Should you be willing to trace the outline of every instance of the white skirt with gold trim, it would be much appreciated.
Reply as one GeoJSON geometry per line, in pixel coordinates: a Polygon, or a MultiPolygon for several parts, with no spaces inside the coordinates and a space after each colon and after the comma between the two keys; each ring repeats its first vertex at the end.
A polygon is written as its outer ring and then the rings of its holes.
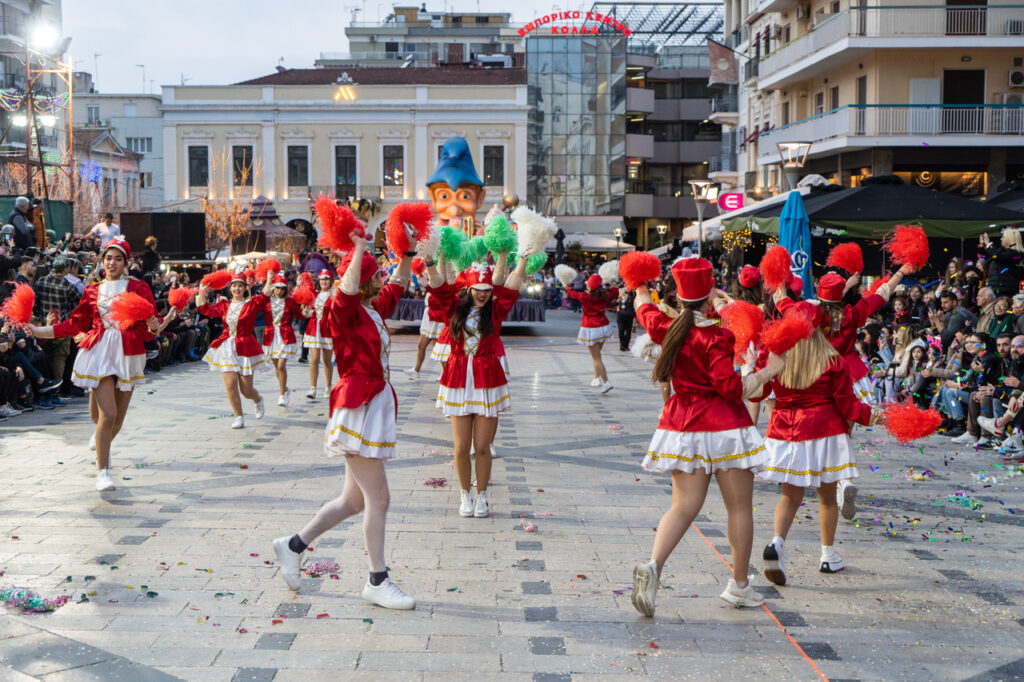
{"type": "Polygon", "coordinates": [[[604,342],[613,337],[613,329],[611,324],[607,324],[603,326],[594,328],[590,327],[581,327],[578,334],[577,343],[590,347],[604,342]]]}
{"type": "Polygon", "coordinates": [[[849,437],[845,434],[841,434],[818,439],[794,442],[765,438],[765,450],[767,454],[767,460],[762,471],[757,475],[760,479],[804,487],[818,487],[823,483],[829,483],[858,477],[856,462],[849,437]]]}
{"type": "Polygon", "coordinates": [[[511,399],[508,384],[492,388],[476,388],[473,383],[473,371],[470,365],[465,388],[451,388],[441,384],[436,402],[436,406],[441,409],[445,417],[479,415],[487,417],[496,417],[502,412],[511,409],[511,399]]]}
{"type": "Polygon", "coordinates": [[[236,351],[234,338],[229,338],[216,348],[210,347],[202,359],[208,363],[210,371],[219,371],[223,373],[235,372],[241,375],[253,375],[256,371],[263,372],[271,371],[271,364],[268,358],[263,354],[252,356],[239,356],[236,351]]]}
{"type": "Polygon", "coordinates": [[[656,430],[642,464],[644,470],[664,472],[678,470],[690,473],[700,469],[709,474],[719,470],[737,468],[758,471],[767,459],[762,437],[754,426],[711,432],[681,432],[662,429],[656,430]]]}
{"type": "Polygon", "coordinates": [[[275,328],[274,336],[271,346],[263,345],[264,354],[271,359],[290,359],[297,356],[299,352],[297,343],[289,344],[285,344],[281,332],[279,328],[275,328]]]}
{"type": "Polygon", "coordinates": [[[375,396],[367,403],[357,408],[340,408],[333,410],[325,430],[324,443],[324,454],[329,457],[356,455],[367,458],[387,460],[395,457],[396,423],[394,393],[390,385],[386,384],[383,390],[375,396]]]}
{"type": "Polygon", "coordinates": [[[425,312],[421,321],[419,334],[425,336],[431,339],[435,339],[439,338],[441,333],[445,326],[443,322],[431,321],[425,312]]]}
{"type": "Polygon", "coordinates": [[[117,390],[131,391],[136,387],[145,384],[144,370],[146,362],[145,353],[125,356],[123,349],[121,333],[115,328],[108,328],[93,347],[89,349],[79,349],[72,370],[72,383],[83,389],[95,389],[102,379],[109,376],[115,377],[117,390]]]}

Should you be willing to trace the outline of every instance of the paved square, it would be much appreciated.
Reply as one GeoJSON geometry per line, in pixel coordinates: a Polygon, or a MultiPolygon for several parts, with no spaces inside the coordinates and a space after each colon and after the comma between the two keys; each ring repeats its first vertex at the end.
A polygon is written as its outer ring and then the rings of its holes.
{"type": "MultiPolygon", "coordinates": [[[[656,525],[669,501],[669,479],[638,469],[660,409],[659,391],[649,383],[650,367],[611,345],[604,354],[615,389],[603,396],[592,392],[589,355],[574,342],[579,317],[555,312],[544,326],[507,330],[513,412],[500,417],[489,519],[460,518],[448,426],[434,407],[436,365],[428,364],[419,383],[396,371],[411,364],[417,338],[411,327],[395,329],[392,358],[400,407],[397,459],[387,465],[391,488],[387,556],[393,578],[419,601],[413,612],[390,612],[368,605],[358,595],[367,576],[360,519],[344,524],[315,542],[308,559],[330,558],[342,565],[339,574],[305,578],[297,596],[285,588],[270,540],[295,531],[341,487],[345,464],[320,454],[327,404],[296,394],[291,408],[267,407],[267,416],[233,432],[219,377],[197,362],[152,375],[137,393],[112,457],[117,492],[94,493],[94,457],[85,447],[91,430],[84,399],[58,411],[28,414],[0,425],[5,494],[0,499],[0,584],[71,596],[71,603],[50,614],[27,616],[7,607],[0,615],[0,679],[251,680],[387,679],[502,680],[669,679],[821,679],[898,680],[1024,679],[1024,590],[1019,562],[1024,541],[1024,481],[999,454],[956,450],[943,437],[901,447],[883,433],[859,428],[854,436],[861,476],[858,519],[839,523],[838,546],[848,568],[837,575],[819,574],[817,504],[809,493],[786,546],[790,585],[777,589],[760,577],[760,550],[770,537],[777,487],[759,482],[755,491],[754,585],[766,596],[768,609],[735,610],[716,599],[729,576],[714,548],[728,556],[724,507],[714,485],[702,514],[667,564],[655,619],[644,619],[630,607],[631,566],[649,555],[656,525]],[[984,505],[975,511],[946,500],[960,492],[984,505]],[[447,477],[444,488],[425,487],[425,479],[447,477]]],[[[291,365],[292,387],[305,389],[307,365],[291,365]]],[[[276,381],[262,374],[256,386],[273,398],[276,381]]]]}

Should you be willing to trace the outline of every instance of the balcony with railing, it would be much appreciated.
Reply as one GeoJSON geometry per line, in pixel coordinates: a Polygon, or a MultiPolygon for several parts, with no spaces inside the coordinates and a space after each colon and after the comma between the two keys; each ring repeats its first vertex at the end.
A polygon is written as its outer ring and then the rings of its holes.
{"type": "Polygon", "coordinates": [[[720,173],[736,173],[738,168],[735,156],[730,154],[720,154],[722,155],[710,157],[708,161],[709,165],[708,170],[709,174],[720,173]]]}
{"type": "Polygon", "coordinates": [[[759,164],[777,163],[776,143],[802,141],[812,143],[811,154],[843,149],[879,146],[918,146],[925,142],[930,146],[969,146],[976,145],[1024,147],[1024,105],[849,105],[761,133],[759,164]]]}
{"type": "Polygon", "coordinates": [[[733,126],[738,123],[738,94],[734,91],[729,91],[716,94],[710,99],[710,107],[709,120],[715,123],[733,126]]]}
{"type": "Polygon", "coordinates": [[[1024,5],[955,6],[951,5],[928,5],[924,6],[898,6],[852,7],[836,14],[826,14],[809,32],[762,58],[758,69],[759,87],[763,88],[814,75],[814,67],[820,67],[823,60],[847,51],[853,55],[866,50],[923,47],[958,47],[973,48],[1020,47],[1024,42],[1024,5]]]}
{"type": "Polygon", "coordinates": [[[745,83],[753,79],[758,78],[759,74],[759,61],[754,57],[743,63],[743,82],[745,83]]]}

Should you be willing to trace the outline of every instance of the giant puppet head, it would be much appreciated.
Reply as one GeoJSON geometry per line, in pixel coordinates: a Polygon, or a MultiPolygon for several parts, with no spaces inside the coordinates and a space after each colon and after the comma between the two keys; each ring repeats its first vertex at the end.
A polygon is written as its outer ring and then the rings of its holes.
{"type": "Polygon", "coordinates": [[[482,207],[485,197],[483,183],[475,169],[468,144],[463,137],[451,137],[444,143],[438,164],[432,176],[428,179],[427,184],[433,207],[438,217],[438,225],[452,225],[462,228],[469,234],[475,234],[473,222],[476,213],[482,207]]]}

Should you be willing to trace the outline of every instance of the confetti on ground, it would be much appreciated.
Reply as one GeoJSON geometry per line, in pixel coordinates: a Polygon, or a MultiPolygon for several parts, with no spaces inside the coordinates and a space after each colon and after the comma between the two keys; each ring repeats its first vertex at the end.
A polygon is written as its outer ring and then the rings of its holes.
{"type": "Polygon", "coordinates": [[[622,430],[622,426],[617,424],[612,424],[608,425],[607,430],[611,432],[620,431],[622,430]]]}
{"type": "Polygon", "coordinates": [[[330,617],[328,613],[321,613],[316,615],[316,619],[321,619],[330,617]]]}
{"type": "Polygon", "coordinates": [[[247,469],[249,468],[247,464],[242,464],[238,466],[241,469],[247,469]]]}
{"type": "Polygon", "coordinates": [[[443,477],[439,477],[435,478],[431,478],[424,481],[424,485],[429,487],[438,488],[446,486],[448,482],[448,479],[443,477]]]}
{"type": "Polygon", "coordinates": [[[453,587],[447,588],[447,592],[461,592],[460,588],[456,586],[457,587],[453,587]]]}
{"type": "Polygon", "coordinates": [[[335,574],[340,570],[340,566],[336,562],[325,560],[317,560],[306,564],[303,568],[303,572],[310,577],[317,578],[321,577],[326,574],[335,574]]]}
{"type": "Polygon", "coordinates": [[[531,533],[537,530],[536,526],[528,521],[525,517],[521,522],[522,529],[526,532],[531,533]]]}
{"type": "Polygon", "coordinates": [[[362,622],[370,624],[373,624],[373,619],[371,618],[364,618],[363,617],[362,622]]]}
{"type": "MultiPolygon", "coordinates": [[[[68,598],[65,594],[55,598],[46,598],[31,590],[20,588],[10,588],[0,592],[0,602],[12,607],[21,609],[23,613],[44,613],[53,611],[67,603],[68,598]]],[[[84,594],[83,600],[88,601],[84,594]]]]}

